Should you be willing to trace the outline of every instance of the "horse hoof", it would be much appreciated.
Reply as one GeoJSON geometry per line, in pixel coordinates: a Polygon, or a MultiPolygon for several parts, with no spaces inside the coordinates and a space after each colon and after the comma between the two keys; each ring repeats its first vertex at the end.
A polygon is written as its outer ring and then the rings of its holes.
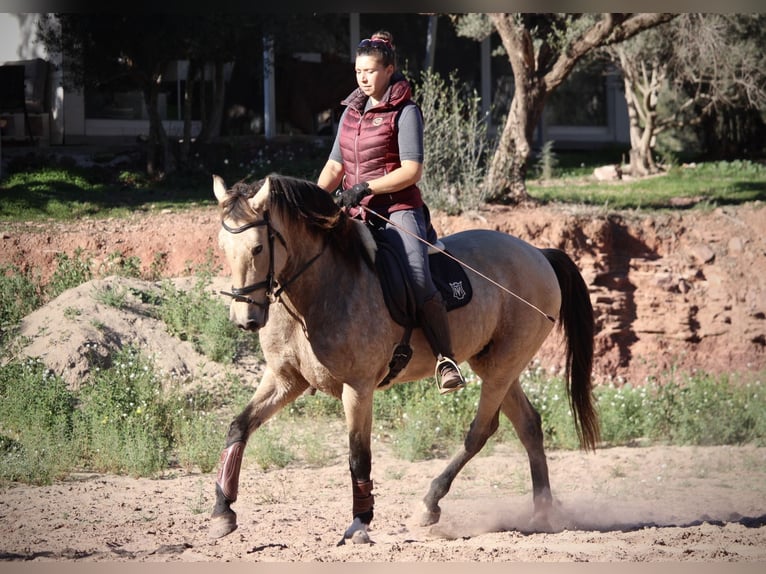
{"type": "Polygon", "coordinates": [[[213,539],[222,538],[237,529],[236,514],[233,510],[210,518],[210,526],[208,530],[208,538],[213,539]]]}
{"type": "Polygon", "coordinates": [[[439,522],[441,513],[441,510],[437,508],[436,510],[425,510],[421,515],[419,522],[419,526],[424,527],[430,526],[435,524],[439,522]]]}
{"type": "Polygon", "coordinates": [[[528,524],[527,531],[535,533],[550,533],[555,532],[550,522],[547,514],[539,514],[534,514],[530,520],[528,524]]]}
{"type": "Polygon", "coordinates": [[[371,542],[369,535],[365,530],[356,530],[351,537],[351,544],[370,544],[371,542]]]}

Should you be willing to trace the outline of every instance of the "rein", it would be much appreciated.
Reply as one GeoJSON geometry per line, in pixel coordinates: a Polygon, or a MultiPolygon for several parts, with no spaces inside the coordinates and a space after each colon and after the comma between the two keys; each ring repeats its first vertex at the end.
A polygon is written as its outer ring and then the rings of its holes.
{"type": "Polygon", "coordinates": [[[274,247],[276,238],[286,248],[287,244],[283,236],[271,224],[268,211],[265,211],[263,219],[247,223],[239,227],[231,227],[222,220],[221,225],[228,233],[239,234],[251,228],[266,226],[268,231],[269,269],[265,280],[249,285],[238,288],[231,287],[231,291],[219,291],[223,295],[228,296],[238,302],[242,302],[265,309],[269,306],[271,302],[279,298],[283,291],[311,266],[323,253],[327,245],[327,241],[325,241],[321,250],[304,264],[298,270],[290,279],[284,282],[275,290],[278,282],[275,278],[274,265],[274,247]],[[268,299],[264,302],[256,301],[247,295],[260,289],[265,289],[265,294],[268,299]]]}
{"type": "Polygon", "coordinates": [[[500,284],[444,250],[432,244],[419,236],[400,226],[384,216],[372,210],[365,206],[360,205],[360,207],[371,215],[379,218],[428,246],[441,253],[463,266],[517,299],[539,313],[554,324],[556,319],[533,304],[504,286],[500,284]]]}

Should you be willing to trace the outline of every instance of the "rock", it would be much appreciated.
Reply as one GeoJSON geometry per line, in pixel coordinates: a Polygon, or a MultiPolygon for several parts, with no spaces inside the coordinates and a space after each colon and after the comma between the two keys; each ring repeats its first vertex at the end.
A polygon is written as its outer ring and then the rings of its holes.
{"type": "Polygon", "coordinates": [[[715,258],[715,253],[711,247],[707,244],[695,244],[690,249],[690,254],[694,260],[701,264],[707,264],[712,262],[715,258]]]}
{"type": "Polygon", "coordinates": [[[600,181],[614,181],[622,179],[622,171],[619,165],[608,165],[595,168],[593,174],[596,179],[600,181]]]}

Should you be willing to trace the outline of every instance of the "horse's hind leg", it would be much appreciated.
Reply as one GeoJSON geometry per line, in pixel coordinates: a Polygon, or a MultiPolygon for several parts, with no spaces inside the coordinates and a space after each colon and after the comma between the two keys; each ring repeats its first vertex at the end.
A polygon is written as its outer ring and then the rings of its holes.
{"type": "Polygon", "coordinates": [[[543,435],[540,415],[531,404],[522,389],[518,379],[515,379],[501,405],[501,410],[511,421],[528,455],[530,465],[533,488],[534,514],[530,526],[533,531],[547,531],[551,529],[548,517],[552,502],[547,462],[543,444],[543,435]]]}
{"type": "Polygon", "coordinates": [[[221,454],[215,490],[216,500],[211,517],[211,523],[208,535],[212,538],[219,538],[228,534],[237,528],[236,513],[230,508],[237,498],[242,456],[248,439],[251,434],[284,406],[297,398],[305,389],[307,385],[296,383],[285,388],[284,381],[280,382],[271,370],[267,368],[254,396],[243,410],[234,420],[229,427],[225,447],[221,454]]]}
{"type": "Polygon", "coordinates": [[[427,526],[437,523],[440,518],[441,510],[438,503],[449,491],[452,483],[462,469],[483,447],[488,439],[497,430],[499,422],[499,412],[498,401],[489,399],[482,394],[477,413],[465,438],[463,448],[450,462],[443,472],[432,480],[429,490],[423,501],[425,509],[420,521],[420,526],[427,526]]]}

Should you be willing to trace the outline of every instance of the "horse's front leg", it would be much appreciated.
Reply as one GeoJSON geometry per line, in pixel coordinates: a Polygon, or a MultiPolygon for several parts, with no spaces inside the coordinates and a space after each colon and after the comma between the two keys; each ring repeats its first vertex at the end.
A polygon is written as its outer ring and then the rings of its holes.
{"type": "Polygon", "coordinates": [[[267,367],[263,377],[253,397],[240,414],[234,419],[229,428],[224,449],[221,454],[218,474],[215,485],[216,500],[211,517],[211,522],[208,534],[210,538],[220,538],[237,529],[236,513],[230,507],[237,499],[242,458],[248,438],[258,428],[283,407],[297,398],[306,389],[307,383],[300,381],[286,381],[278,377],[267,367]]]}
{"type": "Polygon", "coordinates": [[[371,478],[371,449],[370,445],[372,422],[373,391],[366,389],[360,390],[349,385],[344,385],[342,399],[349,435],[349,464],[352,487],[352,512],[353,520],[351,524],[346,530],[338,545],[343,545],[348,538],[354,543],[370,543],[367,531],[374,514],[374,508],[373,482],[371,478]]]}

